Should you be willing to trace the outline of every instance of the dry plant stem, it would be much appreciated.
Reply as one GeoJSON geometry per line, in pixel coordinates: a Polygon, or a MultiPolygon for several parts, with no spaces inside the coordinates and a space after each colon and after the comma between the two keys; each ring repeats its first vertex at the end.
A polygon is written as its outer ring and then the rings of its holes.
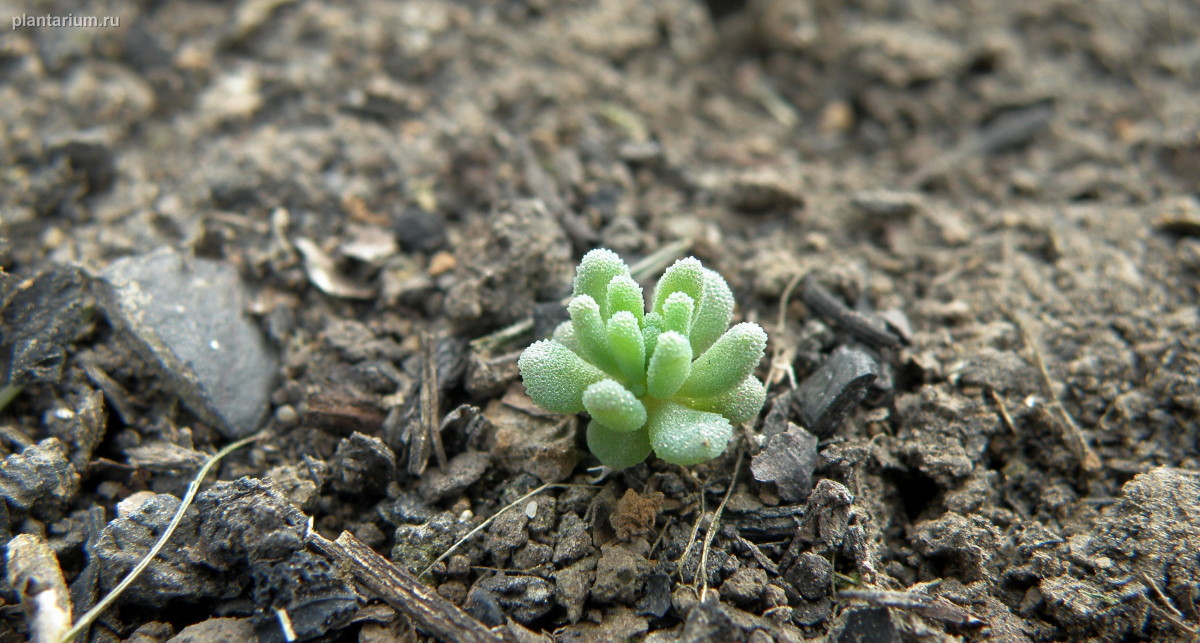
{"type": "Polygon", "coordinates": [[[702,548],[699,573],[702,578],[702,587],[699,599],[704,602],[707,591],[707,559],[709,550],[717,529],[723,511],[733,492],[740,470],[742,458],[742,454],[739,449],[736,459],[735,467],[725,494],[717,508],[707,530],[702,548]]]}
{"type": "Polygon", "coordinates": [[[425,577],[436,564],[444,560],[458,548],[476,534],[484,529],[503,513],[517,506],[543,491],[553,488],[569,488],[573,487],[590,488],[595,488],[596,485],[573,484],[567,483],[548,483],[540,486],[502,508],[470,531],[439,556],[417,575],[417,578],[425,577]]]}
{"type": "Polygon", "coordinates": [[[30,640],[34,643],[56,643],[71,626],[71,604],[69,594],[58,562],[53,552],[41,537],[33,534],[20,534],[11,539],[7,546],[7,573],[9,585],[16,591],[29,622],[30,640]]]}
{"type": "Polygon", "coordinates": [[[433,333],[423,332],[420,336],[421,362],[421,384],[419,388],[419,425],[408,453],[407,471],[412,475],[419,476],[426,470],[431,450],[436,457],[439,467],[445,468],[447,459],[441,437],[440,428],[440,386],[435,356],[437,341],[433,333]]]}
{"type": "Polygon", "coordinates": [[[1011,433],[1016,434],[1017,432],[1014,423],[1005,403],[1000,395],[993,390],[988,390],[992,399],[996,404],[1000,415],[1006,427],[1011,433]]]}
{"type": "Polygon", "coordinates": [[[1024,320],[1019,316],[1013,317],[1031,353],[1038,371],[1043,395],[1055,413],[1061,433],[1066,444],[1086,472],[1090,473],[1098,471],[1102,466],[1099,459],[1087,443],[1079,427],[1065,409],[1054,392],[1053,384],[1044,360],[1036,337],[1032,334],[1024,320]]]}
{"type": "MultiPolygon", "coordinates": [[[[786,314],[792,294],[801,281],[804,275],[798,272],[787,284],[781,295],[775,333],[775,337],[779,339],[773,354],[771,364],[772,371],[781,370],[786,374],[792,389],[796,389],[797,385],[794,369],[790,363],[794,347],[785,332],[786,328],[786,314]]],[[[776,381],[772,374],[768,378],[768,385],[776,381]]]]}
{"type": "Polygon", "coordinates": [[[285,609],[279,608],[275,608],[275,613],[279,622],[285,640],[289,643],[296,640],[295,632],[289,615],[285,609]]]}
{"type": "Polygon", "coordinates": [[[11,385],[8,385],[0,389],[0,412],[21,392],[22,388],[23,387],[11,385]]]}
{"type": "Polygon", "coordinates": [[[959,626],[976,627],[987,624],[965,609],[942,598],[936,598],[913,591],[899,591],[872,589],[847,589],[837,593],[838,597],[845,600],[860,600],[872,605],[916,611],[926,617],[959,626]]]}
{"type": "Polygon", "coordinates": [[[682,581],[683,568],[694,544],[699,530],[700,525],[706,513],[705,502],[705,497],[703,491],[704,485],[701,486],[698,492],[700,497],[698,514],[689,536],[688,542],[677,564],[676,573],[682,581]]]}
{"type": "Polygon", "coordinates": [[[1148,587],[1161,604],[1161,607],[1150,601],[1151,605],[1167,620],[1177,627],[1195,637],[1200,636],[1200,631],[1183,621],[1186,617],[1175,607],[1151,578],[1143,572],[1139,572],[1138,577],[1141,582],[1148,587]]]}
{"type": "Polygon", "coordinates": [[[102,599],[90,610],[60,639],[59,643],[68,643],[89,627],[100,614],[111,605],[138,576],[144,571],[165,545],[182,519],[186,510],[190,505],[205,477],[219,461],[234,451],[266,436],[265,431],[230,444],[215,453],[200,469],[190,484],[171,521],[156,543],[145,556],[113,590],[102,599]]]}
{"type": "Polygon", "coordinates": [[[348,532],[343,532],[336,541],[330,541],[315,533],[309,534],[309,544],[320,553],[349,569],[357,582],[393,607],[401,611],[436,639],[466,643],[502,643],[503,639],[466,613],[409,574],[375,552],[348,532]]]}

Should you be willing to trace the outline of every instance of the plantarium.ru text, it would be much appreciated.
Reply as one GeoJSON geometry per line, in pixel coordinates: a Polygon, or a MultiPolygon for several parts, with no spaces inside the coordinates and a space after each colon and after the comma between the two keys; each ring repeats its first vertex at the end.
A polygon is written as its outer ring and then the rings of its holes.
{"type": "Polygon", "coordinates": [[[568,309],[571,318],[556,329],[552,339],[538,341],[525,350],[517,363],[528,394],[539,407],[556,413],[575,413],[585,410],[593,417],[587,428],[587,445],[603,464],[615,468],[629,467],[644,460],[652,450],[664,461],[685,466],[703,462],[722,454],[733,433],[732,424],[756,417],[765,400],[765,387],[752,373],[763,356],[768,336],[756,323],[741,323],[730,328],[734,302],[726,280],[691,257],[677,261],[660,277],[654,292],[651,312],[646,312],[642,290],[618,255],[604,248],[586,253],[578,268],[568,309]]]}

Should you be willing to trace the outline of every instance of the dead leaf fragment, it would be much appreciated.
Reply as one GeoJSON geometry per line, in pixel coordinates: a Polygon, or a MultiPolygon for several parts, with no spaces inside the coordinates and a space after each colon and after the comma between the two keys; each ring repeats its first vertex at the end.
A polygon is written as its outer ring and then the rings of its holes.
{"type": "Polygon", "coordinates": [[[615,510],[609,518],[618,539],[624,541],[638,535],[648,534],[653,531],[658,512],[662,507],[664,500],[664,494],[660,492],[651,492],[644,495],[639,494],[630,488],[618,501],[615,510]]]}

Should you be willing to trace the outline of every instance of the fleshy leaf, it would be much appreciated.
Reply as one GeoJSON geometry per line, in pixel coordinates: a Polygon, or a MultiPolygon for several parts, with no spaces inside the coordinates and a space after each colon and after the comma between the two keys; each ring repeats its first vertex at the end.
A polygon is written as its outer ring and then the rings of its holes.
{"type": "Polygon", "coordinates": [[[692,321],[692,317],[695,307],[695,302],[690,296],[683,292],[676,292],[669,295],[664,303],[662,312],[665,330],[674,331],[686,337],[689,335],[692,321]]]}
{"type": "Polygon", "coordinates": [[[642,331],[632,313],[624,310],[618,310],[607,322],[607,331],[609,342],[617,365],[621,372],[630,383],[643,384],[645,380],[645,349],[642,331]]]}
{"type": "Polygon", "coordinates": [[[607,307],[604,311],[608,320],[619,311],[628,311],[640,322],[645,314],[645,304],[641,287],[637,282],[627,275],[615,275],[607,285],[607,307]]]}
{"type": "Polygon", "coordinates": [[[589,386],[584,393],[582,399],[585,408],[591,416],[613,432],[626,433],[642,428],[646,424],[647,412],[641,401],[619,383],[610,379],[606,379],[589,386]]]}
{"type": "Polygon", "coordinates": [[[663,322],[661,316],[655,312],[650,312],[645,315],[642,328],[645,350],[647,358],[647,363],[654,353],[659,335],[663,329],[663,322]]]}
{"type": "Polygon", "coordinates": [[[673,331],[666,331],[658,335],[656,348],[647,369],[647,391],[652,396],[662,400],[675,394],[687,379],[691,368],[692,356],[690,344],[685,336],[673,331]]]}
{"type": "Polygon", "coordinates": [[[756,323],[740,323],[731,328],[701,356],[693,362],[690,374],[677,393],[684,397],[709,397],[723,393],[739,384],[752,373],[764,355],[767,339],[766,333],[756,323]]]}
{"type": "Polygon", "coordinates": [[[589,362],[602,369],[613,374],[617,374],[616,364],[608,341],[607,330],[601,318],[599,306],[591,296],[585,294],[574,297],[568,306],[575,337],[582,357],[589,362]]]}
{"type": "Polygon", "coordinates": [[[581,350],[578,342],[575,338],[573,324],[569,321],[564,321],[557,326],[552,334],[551,338],[567,347],[578,354],[581,350]]]}
{"type": "Polygon", "coordinates": [[[703,269],[703,276],[704,289],[693,318],[689,336],[694,354],[701,355],[728,329],[733,316],[734,300],[733,295],[725,279],[713,270],[703,269]]]}
{"type": "Polygon", "coordinates": [[[633,466],[643,461],[651,453],[651,445],[645,428],[630,432],[615,432],[593,419],[587,427],[586,436],[588,448],[604,465],[617,469],[633,466]]]}
{"type": "Polygon", "coordinates": [[[629,269],[621,258],[613,251],[602,248],[597,248],[586,253],[579,264],[573,284],[573,295],[588,295],[596,301],[602,311],[606,308],[608,283],[617,275],[629,276],[629,269]]]}
{"type": "Polygon", "coordinates": [[[715,413],[697,410],[666,400],[651,412],[647,425],[651,445],[658,457],[670,463],[685,466],[707,461],[723,453],[733,433],[732,425],[727,419],[715,413]]]}
{"type": "Polygon", "coordinates": [[[695,409],[717,413],[727,418],[733,423],[740,423],[754,418],[762,408],[766,398],[766,391],[763,383],[751,374],[737,386],[724,393],[713,397],[693,398],[684,398],[679,400],[688,406],[695,409]]]}
{"type": "Polygon", "coordinates": [[[559,342],[552,340],[541,340],[533,344],[523,352],[518,361],[518,367],[527,392],[536,405],[548,411],[560,413],[577,413],[584,409],[582,398],[584,391],[593,384],[608,377],[605,373],[584,361],[581,357],[559,342]]]}
{"type": "Polygon", "coordinates": [[[699,260],[693,257],[688,257],[677,261],[667,269],[656,285],[653,310],[662,314],[664,305],[669,295],[675,292],[683,292],[697,302],[703,294],[704,270],[699,260]]]}

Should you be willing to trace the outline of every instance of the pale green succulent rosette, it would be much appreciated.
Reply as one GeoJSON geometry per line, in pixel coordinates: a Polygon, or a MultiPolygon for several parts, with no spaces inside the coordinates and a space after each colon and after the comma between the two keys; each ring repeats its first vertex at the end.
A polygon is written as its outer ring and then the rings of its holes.
{"type": "Polygon", "coordinates": [[[585,409],[592,417],[587,430],[587,445],[602,463],[616,469],[635,465],[653,452],[667,462],[682,465],[698,464],[721,455],[733,434],[733,423],[748,421],[758,415],[765,401],[765,386],[752,374],[764,355],[767,336],[757,324],[744,323],[729,327],[733,313],[733,294],[722,277],[691,257],[678,261],[665,272],[654,290],[651,312],[646,312],[643,292],[620,257],[608,250],[598,249],[585,254],[576,273],[572,300],[567,307],[571,320],[558,326],[551,339],[533,343],[517,362],[531,400],[552,412],[575,413],[585,409]]]}

